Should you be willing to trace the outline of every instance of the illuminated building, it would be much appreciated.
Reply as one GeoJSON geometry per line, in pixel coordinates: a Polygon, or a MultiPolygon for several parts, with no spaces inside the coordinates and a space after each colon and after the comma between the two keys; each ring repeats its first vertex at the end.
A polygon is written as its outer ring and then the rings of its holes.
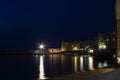
{"type": "Polygon", "coordinates": [[[77,51],[80,50],[80,42],[71,42],[71,46],[73,51],[77,51]]]}
{"type": "Polygon", "coordinates": [[[116,16],[117,28],[117,55],[120,59],[120,0],[116,0],[116,16]]]}
{"type": "Polygon", "coordinates": [[[116,42],[116,37],[115,39],[116,33],[114,32],[107,32],[103,33],[98,33],[98,35],[93,37],[88,38],[87,40],[79,41],[74,41],[70,42],[62,41],[61,44],[61,48],[50,48],[47,50],[51,53],[66,52],[76,51],[80,51],[85,52],[89,54],[98,54],[99,51],[101,51],[105,50],[109,52],[110,53],[114,53],[114,52],[116,48],[116,44],[115,46],[116,42]]]}
{"type": "Polygon", "coordinates": [[[50,48],[47,50],[51,53],[54,53],[61,52],[61,48],[50,48]]]}
{"type": "Polygon", "coordinates": [[[80,42],[75,42],[77,41],[71,42],[66,42],[64,40],[61,44],[61,50],[64,51],[76,51],[80,50],[80,42]]]}
{"type": "Polygon", "coordinates": [[[98,48],[99,50],[103,50],[107,48],[106,41],[107,43],[106,38],[107,40],[106,36],[107,38],[106,33],[99,33],[98,36],[98,48]]]}
{"type": "Polygon", "coordinates": [[[87,53],[93,53],[98,50],[98,46],[97,45],[98,43],[97,38],[98,40],[97,36],[89,38],[88,39],[81,42],[81,48],[84,48],[82,49],[89,52],[87,53]]]}
{"type": "Polygon", "coordinates": [[[115,39],[116,33],[114,32],[108,32],[104,33],[99,33],[98,36],[98,50],[106,50],[104,49],[111,50],[115,50],[116,46],[114,45],[116,44],[115,39]]]}
{"type": "Polygon", "coordinates": [[[69,42],[62,41],[61,46],[61,50],[64,51],[70,51],[71,49],[71,47],[69,46],[71,46],[69,42]]]}

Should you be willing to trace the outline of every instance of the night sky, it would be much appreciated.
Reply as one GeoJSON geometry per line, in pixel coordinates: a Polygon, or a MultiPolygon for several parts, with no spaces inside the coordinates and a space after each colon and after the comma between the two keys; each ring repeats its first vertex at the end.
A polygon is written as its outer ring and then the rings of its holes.
{"type": "Polygon", "coordinates": [[[38,43],[43,42],[46,44],[46,47],[60,47],[61,40],[62,41],[77,41],[86,39],[87,37],[91,37],[97,35],[98,32],[102,32],[113,31],[115,27],[115,23],[114,25],[113,22],[115,18],[115,0],[0,0],[0,50],[26,50],[35,49],[38,47],[38,43]]]}

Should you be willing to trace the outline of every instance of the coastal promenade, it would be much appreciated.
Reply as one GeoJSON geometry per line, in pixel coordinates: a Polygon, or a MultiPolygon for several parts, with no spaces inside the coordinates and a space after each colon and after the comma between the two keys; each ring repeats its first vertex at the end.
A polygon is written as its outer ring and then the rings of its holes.
{"type": "MultiPolygon", "coordinates": [[[[56,77],[53,77],[49,80],[92,80],[92,79],[96,80],[96,77],[110,73],[114,72],[116,69],[112,67],[110,68],[106,68],[96,69],[91,71],[83,72],[73,73],[75,74],[64,75],[56,77]]],[[[103,80],[102,78],[101,80],[103,80]]]]}

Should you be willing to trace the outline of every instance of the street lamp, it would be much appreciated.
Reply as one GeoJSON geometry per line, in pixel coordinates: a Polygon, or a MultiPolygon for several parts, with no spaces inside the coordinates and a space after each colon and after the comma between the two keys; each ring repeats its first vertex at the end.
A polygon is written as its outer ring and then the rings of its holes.
{"type": "Polygon", "coordinates": [[[40,44],[39,47],[41,54],[43,54],[44,45],[42,44],[40,44]]]}
{"type": "Polygon", "coordinates": [[[39,47],[40,49],[44,49],[44,45],[42,44],[40,44],[39,47]]]}

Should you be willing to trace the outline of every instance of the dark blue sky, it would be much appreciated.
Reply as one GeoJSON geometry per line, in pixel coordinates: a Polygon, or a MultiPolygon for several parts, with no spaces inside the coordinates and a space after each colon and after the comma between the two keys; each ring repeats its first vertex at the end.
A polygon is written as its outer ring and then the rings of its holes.
{"type": "Polygon", "coordinates": [[[90,36],[93,36],[100,32],[112,31],[115,27],[113,23],[114,17],[115,7],[115,0],[0,0],[0,50],[21,50],[32,49],[37,48],[39,42],[43,41],[49,47],[59,47],[62,40],[68,41],[77,40],[82,40],[90,36]]]}

